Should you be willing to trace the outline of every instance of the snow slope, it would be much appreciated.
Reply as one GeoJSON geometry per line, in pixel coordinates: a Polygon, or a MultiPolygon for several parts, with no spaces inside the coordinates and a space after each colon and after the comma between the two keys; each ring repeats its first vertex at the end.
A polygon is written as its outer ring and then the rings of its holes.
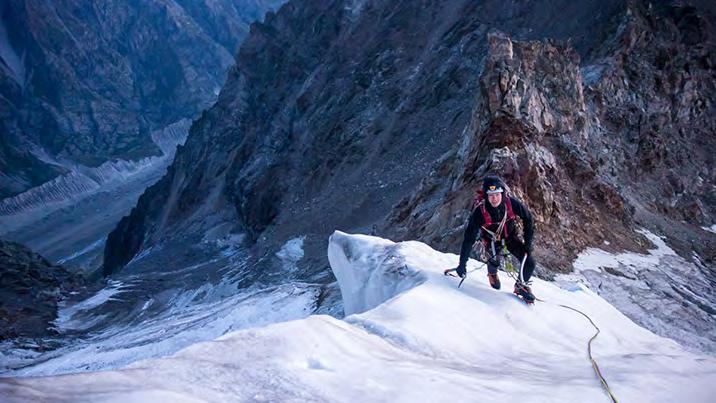
{"type": "Polygon", "coordinates": [[[247,264],[246,252],[241,243],[242,236],[234,234],[204,243],[193,251],[195,257],[203,251],[214,256],[211,260],[198,259],[197,263],[184,259],[185,266],[171,267],[157,265],[159,252],[176,253],[176,249],[166,245],[138,258],[126,271],[110,279],[105,287],[87,298],[62,300],[54,325],[60,336],[36,341],[23,339],[0,341],[0,377],[52,376],[70,373],[105,371],[120,368],[141,360],[168,356],[196,343],[212,340],[232,331],[302,318],[314,312],[322,291],[320,285],[293,281],[281,283],[265,284],[252,280],[252,267],[247,264]],[[153,270],[144,270],[148,265],[153,270]]]}
{"type": "MultiPolygon", "coordinates": [[[[379,238],[335,232],[331,237],[328,249],[331,266],[339,281],[347,311],[354,313],[341,320],[324,315],[233,332],[210,342],[196,344],[166,358],[141,361],[119,370],[39,378],[0,379],[0,395],[7,401],[47,400],[58,401],[166,401],[189,402],[212,401],[396,401],[605,402],[609,401],[586,356],[586,345],[594,330],[584,316],[556,305],[566,304],[587,313],[602,330],[593,345],[593,353],[617,399],[624,402],[706,402],[716,390],[716,359],[687,352],[676,343],[640,328],[594,293],[575,282],[568,291],[535,279],[534,290],[544,301],[529,308],[506,290],[496,291],[489,288],[482,269],[472,273],[459,290],[454,278],[442,276],[442,269],[456,265],[457,255],[439,253],[418,242],[393,243],[379,238]]],[[[472,260],[469,268],[479,267],[472,260]]]]}
{"type": "Polygon", "coordinates": [[[681,257],[657,235],[643,229],[639,231],[656,246],[645,254],[625,252],[615,254],[594,248],[585,249],[573,263],[574,272],[557,276],[557,283],[579,282],[585,284],[635,322],[659,335],[673,339],[693,352],[716,353],[716,290],[713,286],[711,270],[696,253],[690,261],[681,257]]]}

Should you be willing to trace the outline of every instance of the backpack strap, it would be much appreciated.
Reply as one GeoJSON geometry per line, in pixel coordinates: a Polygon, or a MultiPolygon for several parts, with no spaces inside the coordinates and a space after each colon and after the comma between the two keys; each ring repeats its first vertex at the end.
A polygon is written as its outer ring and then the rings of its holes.
{"type": "Polygon", "coordinates": [[[481,210],[483,217],[484,221],[483,228],[490,226],[492,222],[490,215],[487,211],[486,208],[486,204],[484,200],[482,200],[478,205],[478,206],[481,210]]]}
{"type": "Polygon", "coordinates": [[[490,215],[487,211],[485,202],[483,199],[478,205],[481,209],[484,221],[482,229],[492,236],[493,239],[498,240],[500,239],[500,233],[502,233],[502,238],[504,239],[508,237],[508,229],[507,221],[516,219],[512,207],[510,198],[505,195],[504,199],[505,207],[505,213],[496,231],[492,233],[488,228],[492,223],[490,215]]]}
{"type": "Polygon", "coordinates": [[[511,201],[509,197],[505,196],[504,199],[507,215],[507,220],[511,220],[515,219],[515,215],[513,211],[511,201]]]}
{"type": "MultiPolygon", "coordinates": [[[[510,199],[506,194],[504,200],[505,201],[506,215],[507,220],[513,220],[515,219],[515,215],[513,211],[511,201],[510,199]]],[[[504,238],[508,238],[508,225],[504,225],[504,238]]]]}
{"type": "Polygon", "coordinates": [[[472,205],[473,210],[479,206],[481,202],[484,202],[484,192],[480,189],[479,189],[475,192],[475,196],[473,202],[473,207],[472,205]]]}

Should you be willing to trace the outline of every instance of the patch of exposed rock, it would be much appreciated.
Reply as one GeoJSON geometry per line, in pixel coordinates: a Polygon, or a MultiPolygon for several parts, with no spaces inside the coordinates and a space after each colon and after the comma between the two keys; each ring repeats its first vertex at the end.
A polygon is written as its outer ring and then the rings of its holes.
{"type": "Polygon", "coordinates": [[[27,337],[31,338],[47,336],[53,334],[52,323],[57,317],[58,302],[64,298],[72,291],[83,285],[83,279],[60,266],[54,265],[38,254],[19,244],[12,242],[0,240],[0,340],[18,337],[27,337]]]}

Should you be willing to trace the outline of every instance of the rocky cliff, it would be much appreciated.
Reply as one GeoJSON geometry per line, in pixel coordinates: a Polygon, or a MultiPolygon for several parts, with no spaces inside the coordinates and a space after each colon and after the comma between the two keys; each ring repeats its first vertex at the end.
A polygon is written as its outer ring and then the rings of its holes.
{"type": "Polygon", "coordinates": [[[417,234],[434,244],[449,247],[459,242],[471,201],[471,194],[479,185],[479,178],[490,172],[503,175],[516,195],[529,203],[538,221],[537,255],[548,267],[568,270],[577,253],[592,245],[614,250],[639,250],[644,239],[633,230],[641,226],[665,235],[687,257],[693,250],[712,264],[714,260],[714,236],[698,227],[712,224],[716,212],[714,158],[716,153],[714,105],[716,98],[713,32],[711,24],[696,8],[665,6],[661,9],[635,3],[620,18],[615,29],[596,50],[594,59],[585,63],[569,45],[548,41],[516,42],[499,32],[487,36],[490,48],[481,80],[478,104],[459,146],[449,151],[411,197],[404,199],[391,219],[391,225],[399,227],[401,235],[417,234]]]}
{"type": "Polygon", "coordinates": [[[15,195],[67,171],[67,166],[76,163],[95,167],[112,158],[137,159],[161,153],[149,136],[151,132],[185,118],[191,118],[212,103],[222,85],[238,45],[245,35],[250,22],[260,18],[266,10],[277,7],[283,0],[211,1],[162,0],[141,3],[116,1],[93,4],[73,0],[46,2],[11,0],[0,4],[0,132],[0,198],[15,195]]]}
{"type": "MultiPolygon", "coordinates": [[[[576,51],[588,58],[616,26],[614,20],[627,11],[622,2],[544,3],[523,1],[501,2],[446,1],[442,2],[323,1],[315,2],[291,2],[252,28],[238,55],[217,103],[196,121],[167,175],[140,198],[137,206],[109,237],[105,253],[105,267],[108,274],[127,263],[135,254],[165,239],[204,233],[226,221],[237,224],[235,229],[249,234],[259,258],[296,235],[306,235],[307,262],[314,255],[316,267],[325,267],[325,236],[337,228],[367,232],[384,221],[390,208],[411,192],[440,156],[455,143],[469,124],[478,98],[479,80],[488,48],[485,37],[493,27],[521,38],[552,37],[572,41],[576,51]],[[551,18],[557,8],[568,14],[567,23],[551,18]]],[[[404,236],[422,236],[419,231],[404,236]]]]}
{"type": "Polygon", "coordinates": [[[306,235],[307,267],[324,267],[325,236],[336,228],[365,232],[376,231],[399,239],[418,238],[445,249],[457,250],[474,189],[484,172],[500,172],[536,213],[538,224],[537,254],[544,266],[566,271],[577,252],[589,245],[640,250],[649,243],[632,230],[642,225],[671,237],[673,244],[687,252],[693,242],[700,256],[713,260],[713,235],[698,227],[712,224],[714,211],[713,31],[711,6],[636,2],[441,2],[325,1],[306,4],[291,1],[260,24],[253,25],[217,102],[195,123],[168,174],[140,198],[137,206],[109,237],[104,257],[107,274],[119,269],[140,251],[168,239],[207,233],[229,222],[248,234],[259,260],[296,235],[306,235]]]}

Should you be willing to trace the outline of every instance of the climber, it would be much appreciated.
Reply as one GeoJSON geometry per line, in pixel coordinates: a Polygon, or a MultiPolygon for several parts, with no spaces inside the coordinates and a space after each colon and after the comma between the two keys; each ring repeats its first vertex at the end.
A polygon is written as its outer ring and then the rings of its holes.
{"type": "Polygon", "coordinates": [[[535,267],[535,262],[532,256],[533,220],[531,213],[523,203],[507,194],[507,188],[498,176],[487,176],[483,179],[482,192],[478,192],[478,197],[465,232],[461,250],[459,264],[455,271],[458,276],[462,277],[466,276],[466,265],[471,250],[477,238],[479,232],[486,252],[489,284],[495,289],[499,289],[501,285],[497,271],[500,265],[500,249],[504,243],[508,251],[521,262],[526,253],[527,257],[515,284],[514,293],[522,298],[525,302],[532,303],[536,299],[528,284],[535,267]],[[515,217],[520,217],[524,227],[523,243],[517,236],[515,217]]]}

